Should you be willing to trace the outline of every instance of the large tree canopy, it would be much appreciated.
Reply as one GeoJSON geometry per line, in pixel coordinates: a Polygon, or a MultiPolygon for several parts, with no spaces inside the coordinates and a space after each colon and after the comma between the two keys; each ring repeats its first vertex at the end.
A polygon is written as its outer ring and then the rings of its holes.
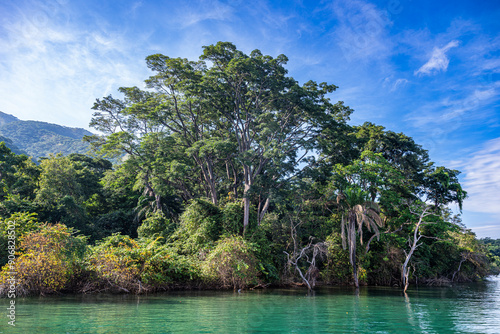
{"type": "Polygon", "coordinates": [[[147,65],[155,73],[146,81],[148,90],[142,90],[136,87],[119,89],[126,96],[122,101],[109,96],[97,101],[92,109],[97,110],[90,124],[105,135],[92,141],[105,153],[126,153],[133,159],[141,160],[139,167],[144,186],[159,203],[163,192],[154,185],[153,179],[160,178],[169,183],[187,198],[207,195],[215,205],[222,194],[230,194],[232,199],[242,198],[244,203],[244,228],[249,224],[250,207],[253,201],[258,207],[258,217],[262,218],[269,206],[269,189],[295,172],[298,164],[312,147],[316,137],[325,124],[347,121],[351,109],[339,102],[333,105],[327,95],[337,89],[334,85],[310,81],[302,85],[287,75],[286,65],[287,59],[283,54],[277,57],[265,56],[257,49],[247,55],[230,43],[219,43],[205,47],[198,62],[156,54],[146,58],[147,65]],[[180,170],[184,173],[184,179],[192,182],[181,182],[170,176],[180,170]],[[144,144],[151,142],[153,137],[157,148],[144,144]],[[197,192],[199,183],[203,185],[202,193],[197,192]],[[256,186],[262,177],[267,181],[256,186]],[[163,156],[158,156],[161,150],[167,150],[163,156]]]}

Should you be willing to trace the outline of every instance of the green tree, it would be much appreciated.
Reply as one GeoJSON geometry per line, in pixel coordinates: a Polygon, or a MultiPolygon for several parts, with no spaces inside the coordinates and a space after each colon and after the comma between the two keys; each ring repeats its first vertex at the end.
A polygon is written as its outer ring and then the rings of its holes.
{"type": "Polygon", "coordinates": [[[358,274],[358,270],[356,262],[357,234],[359,234],[361,246],[363,243],[363,227],[365,226],[371,232],[378,236],[379,232],[378,227],[383,227],[383,222],[380,216],[378,205],[374,202],[368,199],[368,194],[359,187],[353,186],[347,188],[338,195],[337,200],[342,212],[341,232],[343,248],[349,250],[349,260],[352,267],[355,287],[359,288],[358,274]]]}
{"type": "Polygon", "coordinates": [[[40,185],[36,195],[36,201],[45,205],[51,205],[56,203],[68,195],[82,203],[84,196],[82,185],[79,181],[79,169],[76,163],[75,163],[68,158],[61,155],[56,155],[42,160],[40,164],[42,171],[40,178],[40,185]]]}
{"type": "MultiPolygon", "coordinates": [[[[269,207],[268,190],[273,184],[293,172],[302,158],[297,153],[311,149],[322,125],[333,119],[342,122],[346,120],[351,110],[342,103],[332,104],[326,95],[334,91],[336,86],[310,81],[303,85],[287,75],[285,65],[288,59],[282,55],[275,58],[263,55],[257,49],[247,56],[230,43],[219,43],[205,47],[198,63],[179,58],[172,58],[159,54],[147,57],[147,66],[155,72],[145,83],[156,91],[142,91],[135,87],[119,89],[126,96],[124,101],[109,97],[97,101],[94,106],[95,112],[91,125],[107,136],[93,139],[94,145],[108,152],[124,152],[137,157],[145,154],[140,149],[142,141],[152,134],[170,142],[168,148],[180,153],[167,155],[176,166],[189,171],[193,186],[178,184],[176,189],[188,193],[193,191],[197,182],[204,185],[206,193],[214,204],[218,203],[220,192],[231,193],[234,198],[243,198],[244,206],[243,227],[248,228],[252,195],[257,195],[255,186],[261,176],[266,175],[267,183],[261,182],[260,201],[258,216],[262,218],[269,207]],[[217,188],[225,184],[225,189],[217,188]]],[[[140,160],[140,165],[147,180],[154,160],[140,160]]]]}
{"type": "Polygon", "coordinates": [[[4,142],[0,142],[0,199],[3,199],[9,195],[19,196],[20,198],[33,199],[34,190],[36,189],[38,180],[40,174],[40,170],[29,157],[23,154],[21,155],[17,155],[10,150],[5,144],[4,142]]]}
{"type": "Polygon", "coordinates": [[[387,160],[393,167],[398,169],[404,174],[405,178],[418,179],[420,175],[429,164],[429,159],[428,152],[415,142],[412,138],[407,136],[402,133],[396,133],[392,131],[386,131],[383,126],[378,126],[369,122],[365,122],[364,124],[355,128],[355,135],[357,139],[357,145],[362,152],[366,150],[381,154],[383,158],[387,160]]]}
{"type": "Polygon", "coordinates": [[[455,201],[459,206],[460,210],[462,210],[463,201],[467,196],[467,192],[463,190],[458,180],[458,176],[461,172],[457,170],[452,170],[442,166],[438,167],[431,166],[426,173],[424,183],[424,194],[426,194],[428,199],[433,201],[435,206],[446,205],[455,201]]]}
{"type": "Polygon", "coordinates": [[[85,233],[92,233],[90,224],[93,217],[103,214],[107,206],[100,180],[111,165],[107,160],[97,159],[77,154],[67,156],[57,155],[42,160],[40,164],[41,172],[39,180],[39,186],[36,190],[35,203],[40,206],[39,211],[42,219],[52,222],[62,222],[71,227],[75,227],[85,233]]]}
{"type": "MultiPolygon", "coordinates": [[[[211,61],[214,65],[207,71],[206,78],[208,85],[204,98],[210,102],[210,106],[225,120],[226,131],[234,135],[237,142],[238,161],[243,173],[244,228],[248,227],[251,201],[249,196],[257,178],[265,172],[273,170],[270,181],[276,181],[294,170],[301,157],[297,156],[297,151],[310,149],[322,125],[333,119],[344,121],[352,111],[341,102],[333,105],[326,96],[338,87],[324,83],[319,84],[310,81],[301,86],[295,79],[286,76],[287,72],[283,66],[288,60],[283,54],[275,58],[263,55],[259,50],[255,50],[248,56],[239,51],[230,43],[219,43],[204,48],[202,59],[211,61]]],[[[268,208],[268,204],[264,204],[258,214],[260,218],[268,208]]]]}

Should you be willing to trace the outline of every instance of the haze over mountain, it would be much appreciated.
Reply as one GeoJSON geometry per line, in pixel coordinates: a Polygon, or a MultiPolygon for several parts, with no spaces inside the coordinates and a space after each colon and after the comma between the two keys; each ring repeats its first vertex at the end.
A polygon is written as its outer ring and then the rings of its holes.
{"type": "Polygon", "coordinates": [[[16,117],[12,115],[0,112],[0,141],[5,141],[6,145],[16,153],[24,153],[36,159],[53,154],[61,153],[64,155],[72,153],[86,153],[89,145],[81,140],[86,135],[92,135],[92,133],[82,128],[72,128],[50,123],[37,121],[28,121],[20,120],[16,117]]]}
{"type": "Polygon", "coordinates": [[[28,155],[26,152],[20,149],[13,143],[11,139],[5,137],[0,135],[0,142],[4,142],[6,145],[13,153],[18,154],[24,154],[28,155]]]}

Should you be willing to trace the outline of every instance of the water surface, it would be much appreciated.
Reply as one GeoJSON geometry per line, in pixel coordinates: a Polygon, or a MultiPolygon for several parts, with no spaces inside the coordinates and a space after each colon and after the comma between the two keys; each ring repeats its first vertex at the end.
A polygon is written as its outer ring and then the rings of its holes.
{"type": "MultiPolygon", "coordinates": [[[[500,278],[496,277],[480,283],[457,285],[453,287],[428,287],[410,288],[406,296],[397,288],[362,287],[357,294],[354,289],[335,287],[318,289],[314,296],[307,296],[304,290],[282,289],[247,291],[240,293],[218,291],[188,292],[174,292],[144,296],[123,295],[63,296],[36,298],[16,298],[16,328],[9,326],[5,314],[0,323],[0,333],[217,333],[500,333],[500,278]]],[[[3,308],[8,305],[8,299],[0,299],[3,308]]]]}

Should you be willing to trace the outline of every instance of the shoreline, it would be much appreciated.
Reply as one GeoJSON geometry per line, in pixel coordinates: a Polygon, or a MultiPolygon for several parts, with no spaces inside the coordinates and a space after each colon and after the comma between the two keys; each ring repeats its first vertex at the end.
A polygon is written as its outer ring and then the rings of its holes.
{"type": "MultiPolygon", "coordinates": [[[[228,292],[241,293],[259,291],[286,290],[302,291],[308,294],[314,294],[319,290],[333,288],[349,289],[355,291],[358,289],[381,288],[386,288],[392,291],[400,290],[404,294],[402,287],[398,286],[360,284],[360,288],[356,288],[353,284],[331,284],[318,282],[311,292],[308,292],[307,285],[303,283],[281,284],[269,284],[265,286],[259,285],[251,287],[236,289],[230,287],[203,285],[202,284],[187,286],[189,285],[181,286],[180,285],[153,289],[145,289],[140,292],[127,292],[119,289],[115,290],[110,289],[97,291],[84,292],[76,290],[62,290],[56,293],[38,294],[35,293],[22,295],[17,295],[17,297],[22,298],[45,297],[44,298],[71,296],[99,296],[103,295],[122,296],[144,296],[175,292],[228,292]]],[[[450,280],[446,281],[442,279],[438,281],[442,284],[411,284],[409,290],[414,291],[420,288],[449,288],[488,281],[493,282],[500,280],[500,274],[493,274],[477,280],[473,281],[450,282],[450,280]]],[[[0,299],[7,298],[7,294],[1,293],[0,299]]]]}

